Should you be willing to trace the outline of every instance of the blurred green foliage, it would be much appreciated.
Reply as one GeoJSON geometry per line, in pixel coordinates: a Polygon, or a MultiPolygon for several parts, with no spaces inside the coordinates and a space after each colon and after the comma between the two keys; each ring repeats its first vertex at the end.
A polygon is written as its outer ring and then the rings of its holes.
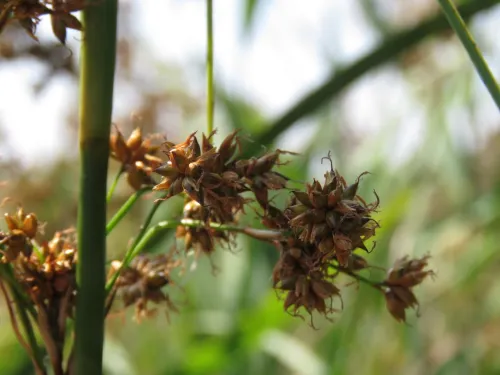
{"type": "MultiPolygon", "coordinates": [[[[301,320],[287,315],[271,287],[271,272],[278,255],[274,247],[240,236],[233,251],[219,249],[212,260],[219,270],[215,275],[208,258],[200,257],[195,271],[187,269],[184,275],[174,275],[175,285],[171,287],[171,295],[180,312],[170,315],[170,323],[160,310],[157,317],[139,324],[132,321],[132,312],[117,312],[108,319],[105,352],[106,373],[110,375],[187,375],[304,374],[311,375],[342,374],[394,374],[417,375],[500,374],[500,284],[496,278],[500,269],[498,246],[500,236],[500,133],[492,130],[484,141],[467,148],[458,139],[451,111],[461,107],[469,117],[468,125],[473,138],[479,139],[477,128],[482,124],[476,117],[475,76],[471,67],[465,63],[454,71],[427,70],[426,86],[415,89],[414,94],[426,118],[423,136],[416,149],[405,158],[393,157],[403,129],[395,123],[387,123],[376,133],[355,133],[345,121],[344,109],[337,102],[313,113],[312,136],[301,144],[301,156],[292,157],[282,172],[298,183],[322,176],[321,157],[331,151],[335,165],[349,181],[365,170],[373,172],[362,180],[361,194],[369,198],[375,188],[383,203],[377,218],[383,227],[376,234],[377,249],[366,258],[374,265],[389,266],[396,258],[406,254],[414,256],[432,254],[431,265],[438,275],[416,289],[421,305],[420,318],[412,313],[407,324],[397,324],[388,313],[382,297],[365,285],[348,285],[350,280],[343,280],[344,309],[331,323],[315,315],[316,331],[301,320]]],[[[41,170],[23,170],[7,163],[1,167],[1,178],[10,180],[4,192],[47,223],[46,234],[73,225],[76,215],[76,162],[66,159],[41,170]]],[[[262,134],[266,116],[254,104],[218,89],[218,114],[227,120],[220,134],[239,127],[246,134],[262,134]]],[[[0,374],[31,374],[28,360],[12,333],[6,309],[0,308],[0,374]]],[[[138,229],[153,200],[146,196],[108,238],[109,257],[116,257],[123,253],[129,240],[138,229]]],[[[422,66],[437,67],[430,53],[447,42],[446,38],[437,38],[424,46],[415,47],[410,64],[402,58],[396,68],[410,85],[422,66]]],[[[183,199],[176,198],[164,204],[155,216],[155,221],[179,216],[183,199]]],[[[127,198],[131,191],[121,183],[109,208],[110,217],[127,198]]],[[[378,15],[373,1],[363,1],[366,13],[379,17],[372,22],[385,30],[390,28],[378,15]]],[[[172,245],[175,237],[171,234],[159,239],[152,251],[167,251],[172,245]]],[[[247,26],[251,24],[258,1],[248,1],[244,21],[247,26]]],[[[292,127],[276,139],[291,137],[301,129],[292,127]]],[[[374,269],[365,272],[367,277],[382,278],[382,271],[374,269]]],[[[500,125],[499,116],[493,122],[500,125]]]]}

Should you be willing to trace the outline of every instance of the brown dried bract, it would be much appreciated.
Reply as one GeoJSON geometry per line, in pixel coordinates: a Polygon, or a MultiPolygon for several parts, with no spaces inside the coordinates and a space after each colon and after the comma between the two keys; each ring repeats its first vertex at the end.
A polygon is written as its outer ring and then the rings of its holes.
{"type": "Polygon", "coordinates": [[[58,38],[61,43],[65,45],[67,28],[82,31],[83,27],[79,20],[70,13],[80,11],[93,3],[85,0],[5,0],[0,3],[0,33],[8,21],[17,20],[32,39],[38,40],[35,35],[37,26],[40,21],[40,17],[44,15],[50,15],[54,35],[58,38]]]}

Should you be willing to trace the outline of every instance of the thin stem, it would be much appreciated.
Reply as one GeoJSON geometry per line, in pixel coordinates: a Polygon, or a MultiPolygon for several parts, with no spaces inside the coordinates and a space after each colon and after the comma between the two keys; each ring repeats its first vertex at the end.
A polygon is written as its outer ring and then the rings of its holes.
{"type": "Polygon", "coordinates": [[[149,226],[156,212],[163,201],[162,200],[158,200],[156,201],[155,201],[148,214],[143,224],[140,229],[139,233],[134,240],[132,247],[135,247],[140,240],[141,240],[149,226]]]}
{"type": "Polygon", "coordinates": [[[80,186],[78,216],[78,259],[77,270],[78,292],[75,327],[75,375],[101,375],[104,334],[106,236],[106,188],[109,152],[109,142],[113,97],[113,87],[116,52],[117,0],[101,0],[83,10],[82,17],[85,32],[82,38],[80,86],[80,123],[79,134],[80,156],[80,186]]]}
{"type": "Polygon", "coordinates": [[[112,290],[121,270],[129,265],[134,258],[145,249],[151,240],[159,234],[167,230],[182,226],[193,228],[206,228],[207,226],[212,229],[219,231],[225,231],[241,233],[260,240],[272,241],[273,240],[281,240],[288,233],[278,231],[259,229],[239,227],[231,225],[215,223],[206,223],[200,220],[182,219],[183,220],[163,221],[150,228],[139,241],[135,241],[135,244],[129,248],[119,269],[116,271],[108,282],[106,289],[108,293],[112,290]]]}
{"type": "Polygon", "coordinates": [[[206,0],[207,34],[207,52],[206,56],[207,90],[207,133],[209,134],[213,131],[214,115],[214,94],[213,71],[213,4],[212,0],[206,0]]]}
{"type": "MultiPolygon", "coordinates": [[[[38,349],[35,341],[34,347],[32,342],[30,340],[30,344],[27,343],[21,333],[18,325],[16,315],[12,307],[13,303],[11,300],[2,280],[0,278],[0,287],[1,291],[4,296],[6,303],[13,330],[19,342],[23,347],[26,351],[30,357],[33,363],[37,375],[43,375],[47,373],[43,368],[42,362],[38,357],[38,349]]],[[[22,320],[23,326],[27,321],[22,320]]],[[[31,324],[28,318],[27,323],[31,324]]],[[[25,330],[28,327],[24,326],[25,330]]],[[[32,326],[31,331],[32,333],[32,326]]]]}
{"type": "MultiPolygon", "coordinates": [[[[244,155],[251,156],[260,150],[261,145],[269,145],[281,134],[298,121],[310,115],[337,97],[351,84],[370,71],[392,60],[402,53],[410,49],[427,38],[449,29],[450,27],[444,15],[438,14],[437,16],[427,19],[412,28],[388,37],[372,50],[350,65],[340,69],[336,69],[324,82],[307,93],[270,124],[265,127],[266,131],[257,136],[254,143],[245,148],[244,155]]],[[[463,19],[468,19],[480,12],[498,5],[498,0],[473,0],[466,2],[458,7],[463,19]]]]}
{"type": "Polygon", "coordinates": [[[380,291],[382,290],[382,283],[373,281],[358,274],[348,269],[339,266],[331,265],[332,269],[333,268],[339,272],[349,276],[355,279],[360,282],[362,282],[380,291]]]}
{"type": "Polygon", "coordinates": [[[106,201],[109,203],[113,195],[119,181],[124,171],[125,170],[121,167],[116,175],[108,192],[107,195],[106,201]]]}
{"type": "MultiPolygon", "coordinates": [[[[20,319],[22,325],[24,329],[28,339],[31,348],[34,354],[34,360],[37,364],[38,367],[43,368],[43,356],[44,356],[38,345],[32,323],[28,315],[28,311],[30,311],[30,308],[34,310],[32,303],[26,303],[24,296],[19,294],[19,292],[13,285],[9,285],[13,299],[18,307],[18,312],[20,319]]],[[[34,319],[38,319],[35,316],[34,319]]]]}
{"type": "Polygon", "coordinates": [[[439,3],[449,23],[457,35],[463,45],[475,67],[481,79],[487,88],[500,111],[500,89],[493,75],[473,38],[460,14],[454,4],[449,0],[438,0],[439,3]]]}
{"type": "Polygon", "coordinates": [[[22,304],[22,305],[36,322],[38,318],[37,313],[35,309],[23,290],[22,287],[16,279],[13,274],[13,270],[9,264],[0,264],[0,279],[4,279],[7,283],[11,289],[13,293],[15,292],[14,296],[20,300],[17,302],[22,304]]]}
{"type": "Polygon", "coordinates": [[[106,234],[109,235],[116,226],[126,215],[131,209],[140,197],[145,193],[151,191],[151,187],[146,187],[148,188],[143,188],[137,191],[131,196],[129,198],[120,208],[117,212],[111,219],[106,226],[106,234]]]}

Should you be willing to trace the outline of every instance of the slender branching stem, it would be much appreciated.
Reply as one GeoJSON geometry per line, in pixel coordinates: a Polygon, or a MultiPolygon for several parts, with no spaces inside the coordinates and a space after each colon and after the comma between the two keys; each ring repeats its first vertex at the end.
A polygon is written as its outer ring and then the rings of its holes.
{"type": "Polygon", "coordinates": [[[151,187],[145,187],[137,191],[131,196],[129,198],[120,208],[117,212],[110,220],[106,226],[106,234],[109,235],[116,226],[127,214],[142,195],[146,193],[151,191],[151,187]]]}
{"type": "Polygon", "coordinates": [[[500,111],[500,88],[486,62],[483,56],[460,14],[451,0],[438,0],[439,3],[449,23],[455,32],[467,52],[479,75],[484,84],[487,88],[492,98],[500,111]]]}
{"type": "Polygon", "coordinates": [[[382,289],[383,283],[376,281],[371,280],[353,271],[339,266],[333,265],[331,265],[332,268],[339,272],[349,276],[349,277],[353,278],[359,282],[361,282],[370,286],[380,291],[382,291],[382,289]]]}
{"type": "Polygon", "coordinates": [[[121,177],[124,172],[124,168],[120,168],[115,177],[110,188],[109,188],[106,199],[108,203],[109,203],[112,198],[113,195],[116,188],[121,177]]]}
{"type": "Polygon", "coordinates": [[[214,117],[214,88],[213,65],[213,44],[214,46],[213,37],[213,0],[206,0],[207,35],[206,67],[207,83],[207,131],[209,135],[213,131],[214,117]]]}
{"type": "Polygon", "coordinates": [[[121,270],[129,265],[132,260],[139,254],[145,250],[153,238],[167,230],[182,226],[192,228],[210,228],[217,231],[223,231],[241,233],[260,240],[271,241],[283,239],[287,232],[283,232],[271,230],[258,229],[217,223],[206,223],[200,220],[183,219],[181,220],[163,221],[150,228],[145,234],[130,247],[125,255],[120,267],[112,276],[108,282],[106,288],[108,293],[112,290],[121,270]]]}

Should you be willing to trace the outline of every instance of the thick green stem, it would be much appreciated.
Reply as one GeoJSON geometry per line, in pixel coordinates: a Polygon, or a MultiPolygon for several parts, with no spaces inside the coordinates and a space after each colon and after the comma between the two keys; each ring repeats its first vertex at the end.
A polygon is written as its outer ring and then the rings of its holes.
{"type": "Polygon", "coordinates": [[[106,226],[106,234],[108,235],[116,226],[126,215],[131,209],[140,197],[145,193],[151,191],[151,187],[146,187],[148,188],[143,188],[137,191],[131,196],[129,198],[120,208],[117,213],[113,216],[106,226]]]}
{"type": "Polygon", "coordinates": [[[80,125],[79,134],[80,156],[80,188],[78,218],[78,267],[77,271],[78,291],[75,330],[75,367],[76,375],[102,375],[102,356],[104,336],[105,270],[106,248],[106,186],[109,152],[109,142],[112,108],[116,45],[117,9],[117,0],[102,0],[82,11],[82,18],[85,30],[82,40],[81,72],[80,81],[80,125]]]}
{"type": "Polygon", "coordinates": [[[499,109],[500,109],[500,89],[496,81],[485,60],[477,46],[465,23],[457,9],[450,0],[438,0],[439,3],[448,21],[463,45],[476,69],[479,75],[499,109]]]}
{"type": "Polygon", "coordinates": [[[207,32],[207,46],[206,63],[207,85],[207,131],[209,135],[213,131],[214,115],[214,100],[213,57],[213,5],[212,0],[206,0],[206,4],[207,32]]]}

